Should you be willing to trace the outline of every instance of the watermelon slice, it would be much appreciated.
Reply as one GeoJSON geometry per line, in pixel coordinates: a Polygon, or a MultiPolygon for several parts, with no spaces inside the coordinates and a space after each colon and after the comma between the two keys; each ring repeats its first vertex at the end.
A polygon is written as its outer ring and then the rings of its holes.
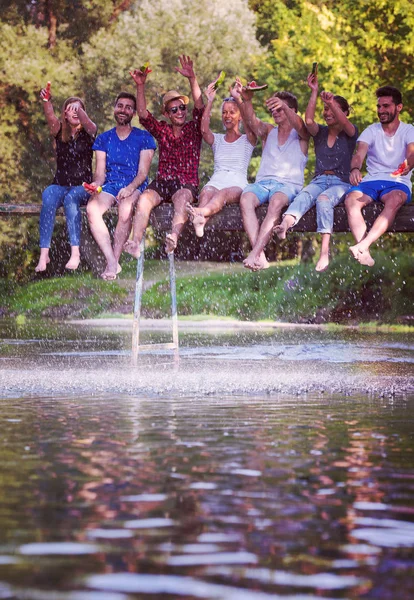
{"type": "Polygon", "coordinates": [[[247,84],[246,89],[250,91],[260,91],[266,89],[268,86],[268,84],[258,85],[254,80],[247,84]]]}
{"type": "Polygon", "coordinates": [[[391,175],[396,177],[402,174],[408,165],[407,159],[405,159],[403,163],[400,164],[396,170],[391,173],[391,175]]]}
{"type": "Polygon", "coordinates": [[[148,74],[152,72],[152,71],[150,68],[150,64],[147,60],[140,68],[140,71],[145,74],[148,74]]]}
{"type": "Polygon", "coordinates": [[[93,185],[86,182],[83,182],[82,185],[86,191],[90,192],[91,193],[99,193],[102,191],[102,187],[93,185]]]}
{"type": "Polygon", "coordinates": [[[46,85],[45,92],[43,99],[44,102],[48,102],[50,100],[51,96],[51,83],[49,80],[46,85]]]}
{"type": "Polygon", "coordinates": [[[214,88],[212,89],[216,90],[222,85],[224,81],[226,76],[226,72],[222,71],[221,71],[217,79],[214,84],[214,88]]]}

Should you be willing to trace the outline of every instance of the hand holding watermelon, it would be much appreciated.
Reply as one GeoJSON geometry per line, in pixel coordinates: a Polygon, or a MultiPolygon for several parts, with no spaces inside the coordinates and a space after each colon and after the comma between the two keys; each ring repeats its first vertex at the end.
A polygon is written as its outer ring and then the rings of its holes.
{"type": "Polygon", "coordinates": [[[391,173],[392,176],[397,177],[401,175],[406,174],[405,172],[408,168],[408,162],[406,158],[398,167],[396,170],[391,173]]]}
{"type": "Polygon", "coordinates": [[[102,191],[102,187],[97,185],[93,183],[91,184],[92,183],[83,182],[82,185],[87,192],[91,194],[96,193],[101,193],[102,191]]]}
{"type": "Polygon", "coordinates": [[[214,90],[216,90],[222,85],[224,81],[226,76],[226,72],[222,71],[221,71],[218,77],[214,83],[214,90]]]}
{"type": "Polygon", "coordinates": [[[263,90],[267,88],[268,86],[268,84],[266,84],[260,85],[256,83],[257,82],[253,80],[249,83],[247,83],[246,88],[247,90],[255,92],[263,90]]]}
{"type": "Polygon", "coordinates": [[[43,101],[46,102],[50,101],[51,97],[51,83],[52,82],[48,81],[45,88],[42,89],[40,93],[40,96],[43,101]]]}

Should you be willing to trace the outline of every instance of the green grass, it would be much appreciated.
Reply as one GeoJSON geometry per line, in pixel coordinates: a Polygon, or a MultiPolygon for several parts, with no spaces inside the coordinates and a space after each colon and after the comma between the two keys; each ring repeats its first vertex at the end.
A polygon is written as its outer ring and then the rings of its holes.
{"type": "MultiPolygon", "coordinates": [[[[375,255],[377,264],[372,268],[364,268],[349,256],[341,254],[333,260],[328,270],[321,274],[316,273],[313,264],[301,264],[295,260],[272,264],[268,270],[253,273],[243,268],[241,264],[176,261],[178,313],[180,317],[190,319],[232,318],[243,320],[278,321],[304,323],[362,324],[366,330],[387,331],[412,331],[407,316],[413,315],[412,300],[414,296],[414,263],[412,255],[377,251],[375,255]]],[[[133,312],[132,297],[136,264],[135,260],[133,277],[127,278],[127,269],[123,268],[121,281],[106,282],[86,274],[43,280],[22,285],[0,279],[1,309],[10,316],[47,317],[61,319],[103,317],[111,317],[133,312]]],[[[145,281],[162,279],[143,294],[142,315],[148,317],[169,317],[171,308],[168,278],[168,262],[148,260],[145,264],[145,281]]]]}
{"type": "Polygon", "coordinates": [[[127,296],[128,292],[115,282],[107,282],[94,278],[89,274],[84,274],[73,276],[48,279],[20,286],[15,285],[9,286],[2,298],[2,304],[9,314],[16,316],[21,315],[32,317],[40,317],[44,316],[60,318],[73,317],[86,318],[95,316],[114,307],[127,296]]]}
{"type": "MultiPolygon", "coordinates": [[[[414,264],[412,256],[387,254],[376,252],[376,265],[368,270],[349,257],[343,255],[333,260],[328,271],[318,274],[311,265],[281,263],[264,271],[254,273],[246,271],[227,274],[208,274],[177,279],[177,291],[178,311],[179,315],[209,315],[233,317],[242,320],[274,320],[292,322],[349,322],[353,320],[361,322],[378,321],[386,323],[396,322],[399,318],[413,314],[412,303],[414,292],[414,264]]],[[[170,301],[168,281],[164,280],[147,291],[143,298],[143,310],[151,316],[168,316],[170,309],[170,301]]]]}

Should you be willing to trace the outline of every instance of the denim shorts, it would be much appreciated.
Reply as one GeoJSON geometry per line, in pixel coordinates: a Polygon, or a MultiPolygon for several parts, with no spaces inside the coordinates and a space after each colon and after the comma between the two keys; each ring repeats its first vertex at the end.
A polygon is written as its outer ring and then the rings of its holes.
{"type": "Polygon", "coordinates": [[[255,194],[259,201],[260,206],[261,205],[269,201],[270,199],[275,193],[280,192],[287,196],[289,203],[293,200],[300,190],[302,186],[296,186],[292,184],[283,183],[279,182],[275,179],[266,179],[249,185],[243,190],[243,194],[249,192],[255,194]]]}
{"type": "Polygon", "coordinates": [[[411,191],[407,185],[397,182],[386,180],[373,180],[371,181],[362,181],[357,186],[353,186],[349,189],[348,194],[353,192],[358,191],[368,196],[375,201],[381,201],[382,196],[392,191],[400,190],[407,194],[406,204],[411,201],[411,191]]]}

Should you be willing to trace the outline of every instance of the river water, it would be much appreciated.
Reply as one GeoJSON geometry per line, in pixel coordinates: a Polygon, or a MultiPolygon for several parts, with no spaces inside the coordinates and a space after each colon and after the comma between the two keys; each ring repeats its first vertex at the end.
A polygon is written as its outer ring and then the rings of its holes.
{"type": "MultiPolygon", "coordinates": [[[[373,335],[355,331],[333,332],[314,328],[247,331],[183,332],[179,360],[169,352],[143,352],[135,368],[130,362],[130,330],[60,326],[2,324],[0,342],[0,599],[126,600],[130,598],[194,598],[235,600],[343,598],[410,600],[414,594],[414,470],[413,466],[414,340],[412,335],[373,335]]],[[[145,333],[153,342],[166,339],[166,332],[145,333]]]]}

